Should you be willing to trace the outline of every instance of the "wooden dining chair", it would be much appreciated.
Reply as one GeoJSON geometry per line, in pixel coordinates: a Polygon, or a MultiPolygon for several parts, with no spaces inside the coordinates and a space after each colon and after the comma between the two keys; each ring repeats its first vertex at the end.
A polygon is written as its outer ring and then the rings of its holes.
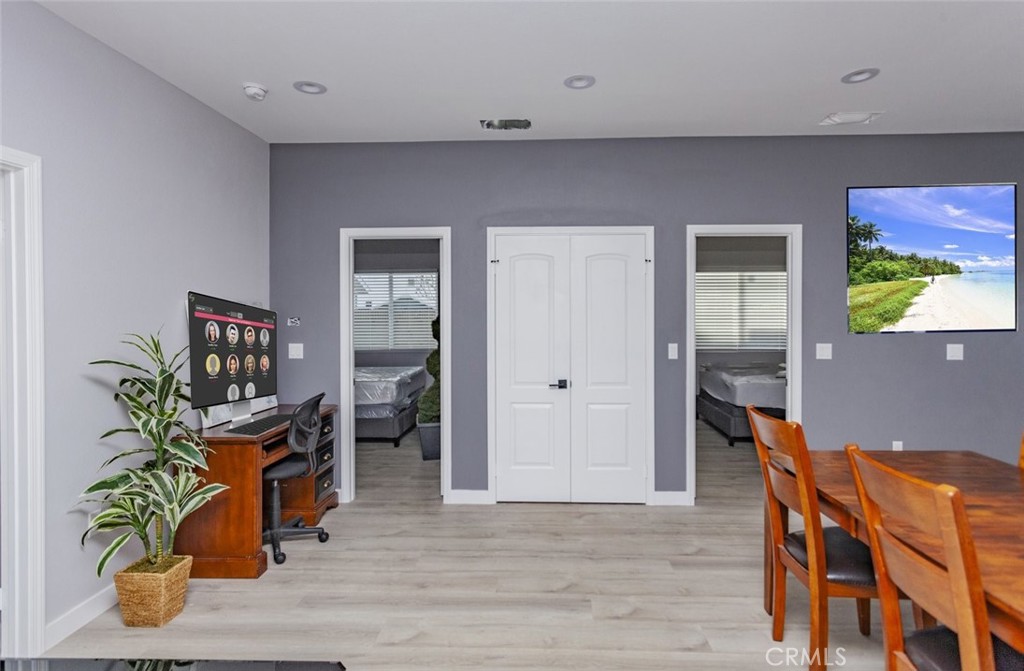
{"type": "Polygon", "coordinates": [[[855,444],[846,447],[869,535],[878,582],[888,671],[987,671],[1024,670],[1024,656],[990,634],[984,589],[962,495],[955,487],[927,482],[887,466],[865,454],[855,444]],[[898,601],[900,591],[945,625],[905,633],[898,601]],[[929,543],[942,549],[945,565],[939,564],[916,548],[929,543]]]}
{"type": "Polygon", "coordinates": [[[865,636],[870,634],[870,599],[877,597],[874,572],[869,548],[839,527],[822,527],[816,484],[801,424],[771,417],[748,405],[747,411],[765,487],[771,543],[773,640],[782,641],[785,622],[786,572],[790,572],[810,591],[810,642],[808,653],[811,670],[825,669],[828,646],[828,599],[832,597],[856,598],[859,630],[865,636]],[[789,533],[789,510],[802,515],[805,530],[789,533]]]}

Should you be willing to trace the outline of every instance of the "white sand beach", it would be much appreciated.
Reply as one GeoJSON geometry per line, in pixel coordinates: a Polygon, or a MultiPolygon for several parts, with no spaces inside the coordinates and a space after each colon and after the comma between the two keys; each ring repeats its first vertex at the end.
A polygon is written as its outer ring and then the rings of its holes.
{"type": "Polygon", "coordinates": [[[936,276],[934,284],[930,282],[930,278],[916,278],[930,283],[927,287],[913,302],[901,321],[889,327],[883,328],[882,332],[910,331],[1012,329],[1014,325],[1014,315],[987,304],[977,296],[968,296],[956,288],[958,276],[952,275],[936,276]]]}

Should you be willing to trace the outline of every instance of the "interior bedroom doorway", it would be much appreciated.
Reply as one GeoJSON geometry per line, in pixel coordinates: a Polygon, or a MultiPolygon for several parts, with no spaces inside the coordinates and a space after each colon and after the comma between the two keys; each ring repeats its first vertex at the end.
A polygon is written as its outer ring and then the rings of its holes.
{"type": "Polygon", "coordinates": [[[686,368],[687,493],[698,495],[698,422],[702,440],[720,450],[752,448],[743,408],[746,403],[776,408],[790,420],[801,421],[802,227],[798,225],[693,225],[687,227],[686,368]]]}
{"type": "MultiPolygon", "coordinates": [[[[393,444],[416,438],[415,405],[409,402],[429,387],[431,377],[416,369],[434,347],[429,329],[434,313],[439,312],[440,379],[450,381],[451,248],[449,227],[425,228],[368,228],[340,230],[340,383],[338,444],[341,464],[340,500],[347,503],[356,497],[357,453],[357,421],[360,436],[387,451],[393,444]],[[367,374],[374,378],[356,388],[357,368],[361,379],[367,374]]],[[[451,384],[440,385],[440,496],[445,497],[451,491],[451,384]]],[[[383,484],[388,477],[372,479],[383,484]]]]}

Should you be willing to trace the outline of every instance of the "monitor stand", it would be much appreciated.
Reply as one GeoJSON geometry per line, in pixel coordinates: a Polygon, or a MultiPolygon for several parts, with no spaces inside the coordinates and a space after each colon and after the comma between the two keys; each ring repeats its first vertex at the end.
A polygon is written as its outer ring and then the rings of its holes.
{"type": "Polygon", "coordinates": [[[277,407],[278,403],[275,395],[256,399],[239,401],[208,407],[205,413],[200,412],[201,426],[206,429],[223,424],[228,423],[232,426],[247,423],[254,414],[277,407]]]}

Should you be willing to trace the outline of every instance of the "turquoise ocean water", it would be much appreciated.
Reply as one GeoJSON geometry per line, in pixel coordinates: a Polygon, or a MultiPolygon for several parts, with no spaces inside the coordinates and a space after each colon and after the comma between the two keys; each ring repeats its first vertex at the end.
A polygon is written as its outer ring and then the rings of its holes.
{"type": "Polygon", "coordinates": [[[957,296],[970,303],[977,309],[991,315],[998,315],[1012,322],[1015,309],[1015,273],[1013,269],[965,272],[957,276],[948,276],[944,278],[944,286],[957,296]]]}

